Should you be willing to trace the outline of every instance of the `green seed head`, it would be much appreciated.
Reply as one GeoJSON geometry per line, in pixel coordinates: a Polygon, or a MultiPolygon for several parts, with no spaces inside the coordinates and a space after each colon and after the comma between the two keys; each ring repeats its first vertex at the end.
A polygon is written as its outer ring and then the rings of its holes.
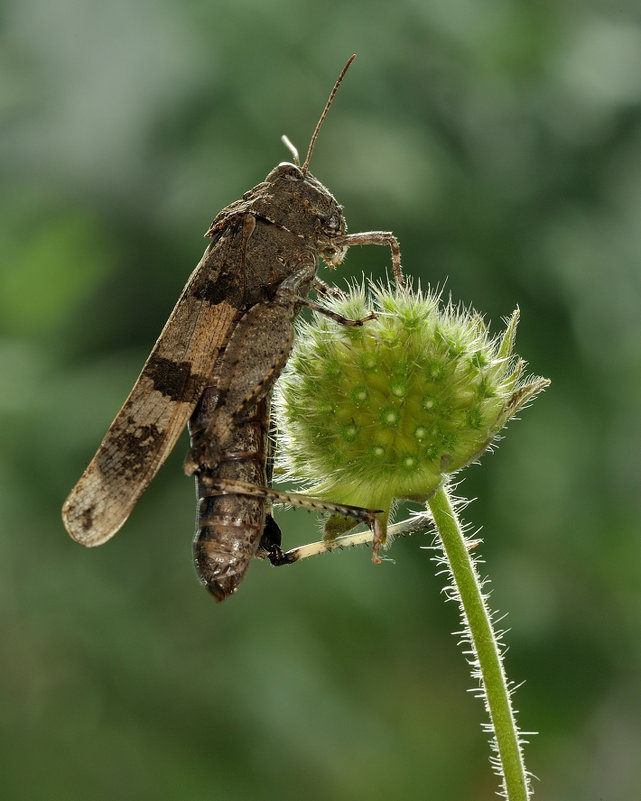
{"type": "Polygon", "coordinates": [[[304,485],[310,494],[338,502],[389,511],[395,499],[427,500],[448,475],[479,458],[512,415],[550,382],[540,377],[519,381],[524,365],[512,352],[519,311],[513,313],[502,336],[492,339],[479,314],[441,301],[438,295],[411,289],[373,285],[367,294],[363,288],[353,288],[348,298],[329,300],[327,304],[334,312],[353,319],[366,318],[373,310],[377,318],[359,327],[345,327],[320,314],[299,325],[295,348],[276,389],[274,406],[280,437],[278,447],[279,468],[290,478],[304,485]]]}

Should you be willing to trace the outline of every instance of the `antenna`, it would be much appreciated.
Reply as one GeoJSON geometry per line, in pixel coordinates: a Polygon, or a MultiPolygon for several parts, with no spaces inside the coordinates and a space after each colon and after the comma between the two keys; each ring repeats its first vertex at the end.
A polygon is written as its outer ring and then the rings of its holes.
{"type": "Polygon", "coordinates": [[[330,94],[324,109],[319,119],[310,141],[305,160],[301,168],[304,173],[307,169],[313,150],[317,136],[327,114],[338,89],[348,69],[355,58],[357,54],[353,54],[349,59],[343,68],[330,94]]]}
{"type": "Polygon", "coordinates": [[[291,152],[294,159],[294,164],[300,168],[299,154],[297,149],[289,139],[286,135],[282,135],[281,140],[286,147],[291,152]]]}

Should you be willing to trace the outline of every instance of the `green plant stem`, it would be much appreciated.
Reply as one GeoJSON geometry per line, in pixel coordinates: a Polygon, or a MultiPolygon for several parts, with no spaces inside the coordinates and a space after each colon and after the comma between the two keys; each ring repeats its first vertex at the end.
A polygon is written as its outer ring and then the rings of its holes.
{"type": "Polygon", "coordinates": [[[442,543],[443,549],[461,605],[463,618],[476,660],[475,665],[481,680],[494,734],[497,753],[504,784],[503,790],[507,801],[526,801],[530,796],[526,771],[523,761],[518,732],[498,642],[492,626],[491,616],[484,599],[480,580],[462,530],[446,489],[441,487],[428,502],[442,543]]]}

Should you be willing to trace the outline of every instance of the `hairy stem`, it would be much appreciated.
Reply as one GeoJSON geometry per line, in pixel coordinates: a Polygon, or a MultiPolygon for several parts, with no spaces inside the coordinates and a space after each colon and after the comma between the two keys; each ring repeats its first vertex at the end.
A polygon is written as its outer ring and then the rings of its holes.
{"type": "Polygon", "coordinates": [[[479,677],[494,736],[493,748],[497,755],[495,766],[503,781],[503,794],[508,801],[527,801],[530,797],[530,789],[523,760],[519,734],[512,706],[510,690],[507,683],[498,642],[482,590],[482,586],[469,548],[446,489],[441,487],[428,502],[440,537],[446,563],[453,580],[454,597],[459,601],[466,633],[473,650],[474,677],[479,677]]]}

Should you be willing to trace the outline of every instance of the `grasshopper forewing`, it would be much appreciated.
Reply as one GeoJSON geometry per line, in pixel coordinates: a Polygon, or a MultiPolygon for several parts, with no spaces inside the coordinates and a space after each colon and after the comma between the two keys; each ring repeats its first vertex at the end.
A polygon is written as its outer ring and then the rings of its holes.
{"type": "Polygon", "coordinates": [[[233,295],[223,299],[215,294],[220,272],[219,250],[225,247],[221,239],[209,247],[188,282],[131,392],[106,434],[97,452],[63,506],[63,520],[71,537],[85,546],[96,546],[105,542],[119,530],[175,445],[210,377],[217,354],[224,347],[238,312],[233,295]]]}
{"type": "MultiPolygon", "coordinates": [[[[318,132],[352,57],[336,82],[314,132],[302,167],[293,148],[295,164],[283,162],[271,171],[263,181],[217,215],[206,233],[212,240],[188,282],[132,390],[86,470],[63,505],[63,521],[72,538],[86,546],[101,545],[118,531],[174,446],[191,417],[192,443],[185,470],[198,478],[200,506],[205,508],[214,494],[228,494],[229,481],[249,485],[265,499],[278,495],[265,487],[265,442],[258,443],[259,457],[238,452],[239,442],[252,437],[268,417],[268,404],[275,381],[285,365],[293,343],[293,320],[302,306],[315,306],[305,299],[312,286],[321,284],[315,277],[319,258],[334,268],[352,245],[372,244],[390,246],[395,278],[402,282],[399,245],[391,232],[347,233],[342,209],[329,190],[309,172],[308,165],[318,132]],[[226,480],[224,465],[244,461],[264,464],[257,474],[234,470],[226,480]]],[[[216,586],[217,578],[207,578],[201,565],[198,570],[210,590],[220,599],[234,591],[261,539],[256,531],[271,520],[264,499],[257,507],[247,552],[237,567],[235,580],[216,586]]],[[[217,549],[215,559],[225,560],[238,546],[231,542],[217,549]]],[[[213,513],[201,510],[205,530],[213,513]]],[[[243,529],[242,514],[230,528],[243,529]]],[[[252,495],[251,488],[245,494],[238,489],[234,497],[252,495]]],[[[212,527],[222,536],[223,527],[217,524],[212,527]]],[[[229,564],[220,571],[233,572],[229,564]]],[[[231,520],[233,511],[223,513],[231,520]]]]}

